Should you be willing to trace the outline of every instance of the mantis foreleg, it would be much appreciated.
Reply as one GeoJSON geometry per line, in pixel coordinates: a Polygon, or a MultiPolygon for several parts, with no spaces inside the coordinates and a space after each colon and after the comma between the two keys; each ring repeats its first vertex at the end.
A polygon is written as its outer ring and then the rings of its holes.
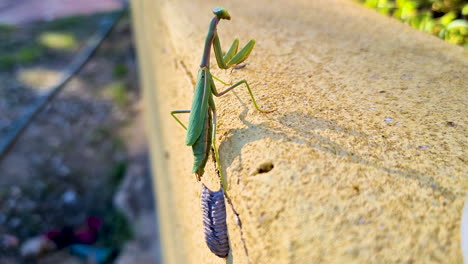
{"type": "Polygon", "coordinates": [[[219,68],[223,69],[227,69],[230,68],[226,65],[229,60],[236,54],[238,49],[239,39],[235,39],[227,53],[223,55],[219,38],[216,34],[213,40],[213,46],[215,55],[219,68]]]}
{"type": "Polygon", "coordinates": [[[213,40],[213,47],[218,66],[222,69],[227,69],[244,61],[247,59],[253,49],[255,44],[255,40],[251,40],[238,52],[237,52],[239,40],[235,38],[231,47],[225,55],[223,55],[219,38],[216,33],[213,40]]]}

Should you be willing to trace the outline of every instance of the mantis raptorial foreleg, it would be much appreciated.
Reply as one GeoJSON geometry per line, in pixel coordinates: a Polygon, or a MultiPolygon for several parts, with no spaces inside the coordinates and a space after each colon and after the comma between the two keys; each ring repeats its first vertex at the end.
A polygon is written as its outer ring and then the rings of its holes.
{"type": "MultiPolygon", "coordinates": [[[[237,53],[237,51],[239,40],[235,39],[228,52],[223,56],[223,55],[219,38],[216,33],[213,40],[213,46],[216,59],[219,68],[223,69],[227,69],[242,62],[246,60],[250,54],[255,44],[255,40],[250,41],[237,53]]],[[[272,112],[275,110],[266,111],[259,108],[252,91],[249,85],[246,80],[242,80],[229,87],[218,93],[216,89],[215,85],[213,81],[211,81],[211,89],[214,96],[220,97],[241,84],[245,84],[248,90],[253,102],[256,109],[261,112],[266,113],[272,112]]],[[[213,78],[220,82],[224,85],[229,85],[215,76],[210,74],[213,78]]]]}
{"type": "Polygon", "coordinates": [[[216,59],[219,68],[223,69],[227,69],[244,61],[247,59],[253,49],[255,44],[255,40],[250,40],[238,53],[237,51],[239,40],[237,39],[234,40],[233,43],[227,53],[223,57],[223,55],[219,38],[216,33],[213,40],[213,46],[216,59]]]}

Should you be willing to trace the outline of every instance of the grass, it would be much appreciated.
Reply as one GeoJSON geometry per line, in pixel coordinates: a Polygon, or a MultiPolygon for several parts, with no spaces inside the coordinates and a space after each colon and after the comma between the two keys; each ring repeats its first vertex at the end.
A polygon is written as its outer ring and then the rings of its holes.
{"type": "Polygon", "coordinates": [[[109,96],[111,100],[119,106],[121,107],[127,105],[130,101],[130,99],[128,95],[127,86],[123,81],[114,81],[107,85],[104,89],[104,93],[109,96]]]}
{"type": "Polygon", "coordinates": [[[13,67],[16,63],[16,58],[15,56],[6,54],[7,55],[1,55],[0,58],[0,70],[3,71],[7,70],[13,67]]]}
{"type": "MultiPolygon", "coordinates": [[[[46,22],[38,22],[21,26],[13,26],[4,24],[0,24],[0,56],[0,71],[10,71],[14,70],[16,66],[28,66],[35,63],[44,62],[50,62],[57,58],[63,58],[63,55],[73,56],[81,43],[94,33],[102,21],[113,13],[103,13],[87,16],[74,16],[62,18],[46,22]]],[[[120,69],[117,74],[124,76],[126,71],[120,69]]],[[[65,62],[69,60],[68,57],[65,62]]]]}
{"type": "MultiPolygon", "coordinates": [[[[20,228],[8,227],[12,232],[16,232],[21,239],[37,234],[51,227],[67,225],[77,217],[75,207],[70,206],[61,211],[63,207],[60,203],[61,195],[70,187],[80,195],[78,202],[80,214],[100,216],[105,222],[103,231],[99,238],[97,245],[114,249],[119,249],[133,234],[130,223],[125,217],[113,204],[113,198],[127,171],[128,162],[123,158],[116,158],[108,153],[101,153],[96,156],[109,158],[102,161],[102,166],[105,170],[100,179],[87,179],[86,175],[87,171],[86,164],[79,168],[72,168],[71,176],[65,181],[60,177],[54,177],[56,172],[47,166],[47,171],[36,173],[42,175],[39,186],[26,183],[21,198],[25,204],[28,200],[36,202],[36,207],[25,210],[9,209],[11,212],[4,211],[10,221],[14,216],[21,220],[20,228]]],[[[63,18],[49,22],[40,22],[18,27],[0,26],[0,71],[4,71],[19,83],[20,79],[16,74],[17,67],[27,69],[49,68],[61,70],[76,54],[78,48],[98,27],[107,14],[100,14],[91,16],[79,16],[63,18]]],[[[124,62],[120,63],[117,55],[121,52],[116,50],[109,61],[113,63],[107,71],[104,78],[110,79],[111,83],[104,87],[106,97],[119,106],[128,106],[130,100],[127,82],[128,69],[124,62]],[[109,70],[113,78],[109,76],[109,70]]],[[[124,152],[125,145],[123,139],[116,135],[122,124],[104,127],[89,135],[90,147],[104,145],[103,149],[110,148],[112,153],[119,152],[124,152]]],[[[3,188],[0,188],[0,202],[6,194],[2,194],[3,188]]],[[[43,72],[35,75],[44,78],[48,76],[43,72]]],[[[62,146],[68,151],[69,146],[62,146]]],[[[93,83],[92,77],[88,82],[93,83]]],[[[79,148],[72,151],[80,151],[79,148]]],[[[0,204],[0,210],[4,207],[0,204]]],[[[84,136],[88,136],[85,131],[84,136]]]]}
{"type": "Polygon", "coordinates": [[[16,27],[12,25],[4,24],[0,24],[0,36],[4,35],[5,34],[9,34],[13,33],[16,29],[16,27]]]}
{"type": "Polygon", "coordinates": [[[40,58],[40,57],[44,55],[44,49],[39,45],[33,45],[35,44],[28,46],[24,47],[17,51],[15,55],[15,57],[19,63],[25,64],[29,64],[40,58]]]}
{"type": "Polygon", "coordinates": [[[117,189],[124,177],[127,170],[127,167],[128,165],[126,161],[118,161],[120,162],[116,162],[110,173],[110,180],[109,178],[110,183],[109,185],[114,188],[117,189]]]}
{"type": "Polygon", "coordinates": [[[47,48],[53,49],[64,50],[73,50],[77,45],[77,40],[74,35],[73,33],[67,32],[45,32],[40,34],[38,39],[40,44],[47,48]]]}
{"type": "Polygon", "coordinates": [[[30,64],[41,58],[44,54],[44,49],[39,45],[35,45],[33,44],[28,46],[23,47],[16,51],[12,54],[4,53],[6,54],[0,54],[0,70],[6,70],[10,69],[17,64],[30,64]]]}
{"type": "Polygon", "coordinates": [[[73,30],[74,28],[86,26],[88,16],[81,16],[77,15],[79,16],[71,16],[57,19],[49,22],[45,25],[44,26],[44,30],[54,31],[61,30],[73,30]]]}
{"type": "Polygon", "coordinates": [[[114,78],[123,78],[127,76],[128,70],[126,65],[121,63],[119,63],[114,66],[112,74],[114,78]]]}

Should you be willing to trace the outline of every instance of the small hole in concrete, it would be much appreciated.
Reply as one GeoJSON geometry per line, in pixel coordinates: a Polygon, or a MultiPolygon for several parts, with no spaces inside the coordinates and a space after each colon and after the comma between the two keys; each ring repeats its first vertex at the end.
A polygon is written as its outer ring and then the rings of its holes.
{"type": "Polygon", "coordinates": [[[270,171],[274,168],[274,166],[272,162],[264,162],[266,163],[262,163],[256,170],[256,174],[266,173],[270,171]]]}
{"type": "Polygon", "coordinates": [[[355,185],[353,187],[354,191],[358,194],[360,193],[360,189],[359,186],[355,185]]]}
{"type": "Polygon", "coordinates": [[[457,125],[453,122],[449,121],[445,123],[447,124],[446,125],[450,127],[454,127],[457,125]]]}

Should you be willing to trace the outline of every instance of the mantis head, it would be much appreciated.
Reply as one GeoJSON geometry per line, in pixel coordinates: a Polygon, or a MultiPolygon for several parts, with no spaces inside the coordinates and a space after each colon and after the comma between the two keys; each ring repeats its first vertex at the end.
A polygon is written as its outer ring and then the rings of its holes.
{"type": "Polygon", "coordinates": [[[230,20],[231,17],[227,10],[223,8],[215,8],[214,10],[213,8],[213,13],[220,19],[225,19],[230,20]]]}

